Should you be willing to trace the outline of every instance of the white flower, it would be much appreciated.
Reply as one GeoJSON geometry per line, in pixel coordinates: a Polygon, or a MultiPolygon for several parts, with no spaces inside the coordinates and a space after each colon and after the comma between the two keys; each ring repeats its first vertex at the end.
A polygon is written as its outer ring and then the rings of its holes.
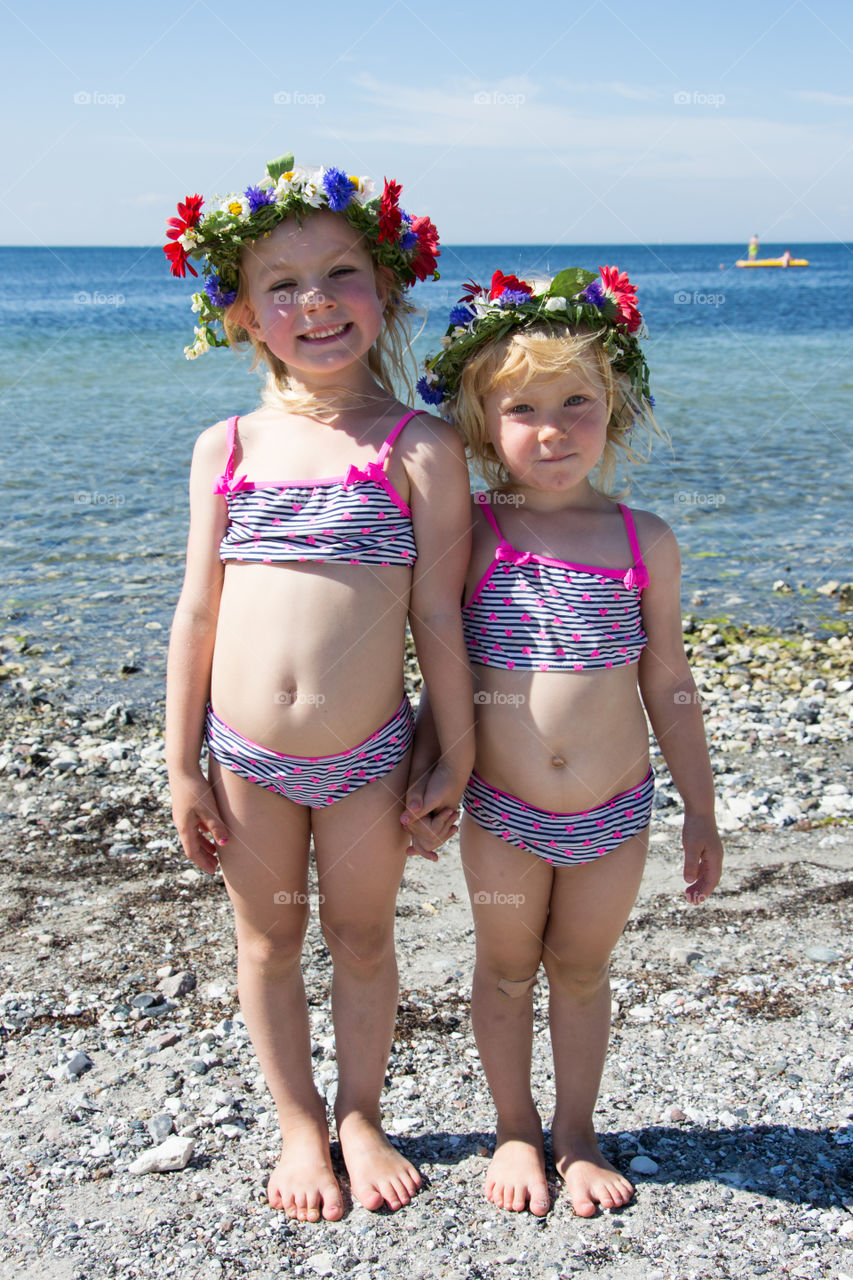
{"type": "Polygon", "coordinates": [[[353,198],[358,204],[363,205],[371,198],[375,188],[374,180],[368,177],[363,176],[349,175],[354,185],[354,189],[353,198]]]}
{"type": "Polygon", "coordinates": [[[205,329],[196,327],[194,331],[196,335],[194,342],[191,345],[184,348],[185,357],[189,360],[197,358],[201,354],[209,350],[210,346],[205,329]]]}
{"type": "Polygon", "coordinates": [[[563,297],[547,297],[544,303],[544,309],[548,311],[564,311],[568,309],[569,304],[567,299],[563,297]]]}
{"type": "Polygon", "coordinates": [[[196,228],[192,227],[187,229],[177,240],[188,253],[191,250],[202,241],[202,237],[196,228]]]}
{"type": "Polygon", "coordinates": [[[300,193],[302,200],[313,208],[320,208],[327,200],[326,193],[324,189],[311,180],[304,183],[300,193]]]}
{"type": "Polygon", "coordinates": [[[248,200],[242,194],[232,194],[227,196],[220,206],[220,211],[235,217],[245,218],[250,216],[250,208],[248,200]]]}
{"type": "Polygon", "coordinates": [[[200,312],[205,302],[206,296],[199,292],[192,294],[192,303],[191,310],[194,312],[200,312]]]}

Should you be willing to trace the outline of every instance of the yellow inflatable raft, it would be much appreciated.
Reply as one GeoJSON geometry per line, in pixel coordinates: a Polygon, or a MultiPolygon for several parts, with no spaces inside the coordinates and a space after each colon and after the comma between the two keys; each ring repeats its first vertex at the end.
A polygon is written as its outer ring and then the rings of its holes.
{"type": "MultiPolygon", "coordinates": [[[[775,259],[767,259],[737,260],[735,265],[739,268],[750,268],[771,267],[784,268],[786,265],[780,257],[775,259]]],[[[788,261],[787,266],[792,267],[807,267],[809,264],[809,260],[796,258],[792,258],[788,261]]]]}

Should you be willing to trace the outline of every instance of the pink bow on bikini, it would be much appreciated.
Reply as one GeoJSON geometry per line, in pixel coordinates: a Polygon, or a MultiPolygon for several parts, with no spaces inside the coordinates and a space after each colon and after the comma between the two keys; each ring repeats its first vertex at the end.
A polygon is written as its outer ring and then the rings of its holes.
{"type": "Polygon", "coordinates": [[[246,475],[241,475],[237,480],[231,479],[225,474],[219,476],[213,490],[214,494],[223,494],[234,493],[251,486],[246,475]]]}
{"type": "Polygon", "coordinates": [[[645,564],[638,567],[633,566],[628,569],[622,580],[626,588],[631,589],[636,587],[641,590],[649,586],[649,576],[645,564]]]}
{"type": "Polygon", "coordinates": [[[495,560],[518,565],[524,565],[530,563],[534,554],[527,551],[523,552],[518,551],[508,543],[503,542],[498,544],[495,551],[495,560]]]}
{"type": "Polygon", "coordinates": [[[363,469],[354,465],[350,466],[342,482],[344,489],[355,482],[372,481],[384,486],[385,474],[383,467],[374,461],[369,461],[363,469]]]}

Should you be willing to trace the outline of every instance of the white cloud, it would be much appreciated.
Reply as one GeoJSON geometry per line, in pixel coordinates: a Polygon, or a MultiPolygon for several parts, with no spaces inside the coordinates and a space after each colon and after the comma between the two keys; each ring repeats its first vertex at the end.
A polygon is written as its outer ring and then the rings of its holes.
{"type": "Polygon", "coordinates": [[[821,91],[793,91],[792,96],[797,100],[817,103],[827,106],[853,106],[853,97],[840,95],[821,91]]]}

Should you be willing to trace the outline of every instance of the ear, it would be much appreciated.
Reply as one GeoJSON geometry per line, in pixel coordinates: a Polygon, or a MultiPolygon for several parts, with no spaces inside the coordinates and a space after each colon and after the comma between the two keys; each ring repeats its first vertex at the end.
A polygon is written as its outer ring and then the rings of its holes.
{"type": "Polygon", "coordinates": [[[244,329],[253,338],[261,340],[261,329],[254,312],[248,300],[243,300],[239,307],[233,307],[229,319],[244,329]]]}

